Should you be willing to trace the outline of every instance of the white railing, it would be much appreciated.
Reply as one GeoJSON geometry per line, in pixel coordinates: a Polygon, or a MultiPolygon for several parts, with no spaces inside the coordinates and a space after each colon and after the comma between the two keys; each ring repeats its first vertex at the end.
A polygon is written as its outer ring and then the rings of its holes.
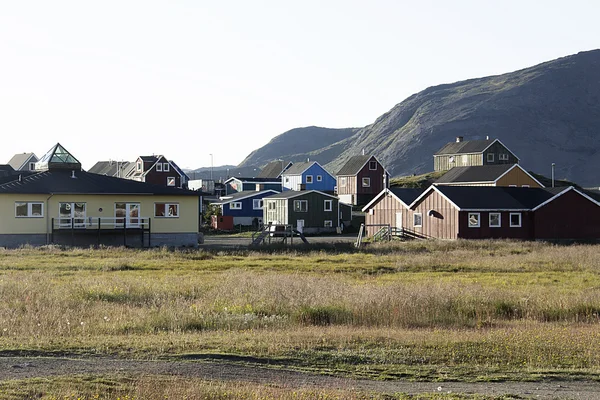
{"type": "Polygon", "coordinates": [[[61,217],[57,218],[53,218],[53,229],[137,229],[150,229],[150,217],[138,217],[134,218],[114,217],[96,217],[74,218],[66,218],[61,217]]]}

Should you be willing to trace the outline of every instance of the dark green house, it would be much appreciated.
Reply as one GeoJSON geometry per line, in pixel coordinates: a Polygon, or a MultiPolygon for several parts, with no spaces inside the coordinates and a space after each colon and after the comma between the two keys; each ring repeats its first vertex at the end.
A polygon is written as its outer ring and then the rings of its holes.
{"type": "Polygon", "coordinates": [[[326,233],[336,232],[341,225],[342,221],[347,221],[351,219],[350,213],[351,209],[340,202],[336,196],[331,195],[315,190],[308,191],[287,191],[264,198],[263,219],[263,224],[280,224],[291,225],[300,232],[311,234],[326,233]]]}

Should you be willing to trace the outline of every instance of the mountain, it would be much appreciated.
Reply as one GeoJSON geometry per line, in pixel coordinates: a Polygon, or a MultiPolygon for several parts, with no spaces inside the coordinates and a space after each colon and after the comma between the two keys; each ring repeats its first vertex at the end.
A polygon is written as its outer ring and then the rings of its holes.
{"type": "MultiPolygon", "coordinates": [[[[521,159],[521,166],[529,170],[549,176],[552,162],[556,164],[556,178],[573,181],[583,186],[598,186],[600,182],[597,172],[600,168],[600,49],[561,58],[507,74],[474,79],[431,87],[409,97],[378,118],[375,122],[336,142],[319,142],[317,137],[310,137],[313,144],[310,154],[322,156],[320,161],[331,171],[337,171],[350,157],[363,151],[375,154],[393,176],[402,176],[425,173],[433,170],[433,154],[447,143],[454,141],[456,136],[463,136],[465,140],[473,139],[498,138],[521,159]]],[[[268,154],[275,158],[276,149],[269,144],[253,153],[268,154]]],[[[283,140],[284,135],[291,136],[293,130],[274,138],[283,140]]],[[[298,151],[297,157],[304,160],[309,153],[302,154],[298,151]]],[[[302,137],[294,137],[294,141],[301,141],[302,137]]]]}
{"type": "Polygon", "coordinates": [[[309,158],[312,161],[317,161],[322,164],[329,162],[340,154],[346,148],[337,145],[358,132],[359,128],[351,128],[335,129],[310,126],[311,127],[296,128],[283,133],[275,137],[266,145],[254,151],[243,160],[238,167],[244,167],[256,165],[263,166],[269,162],[278,159],[288,160],[294,162],[305,161],[309,158]]]}
{"type": "Polygon", "coordinates": [[[257,176],[261,170],[259,167],[252,165],[241,167],[230,165],[221,165],[223,166],[205,167],[192,170],[185,170],[186,174],[193,180],[200,179],[211,179],[211,175],[215,181],[223,181],[232,176],[251,177],[257,176]]]}

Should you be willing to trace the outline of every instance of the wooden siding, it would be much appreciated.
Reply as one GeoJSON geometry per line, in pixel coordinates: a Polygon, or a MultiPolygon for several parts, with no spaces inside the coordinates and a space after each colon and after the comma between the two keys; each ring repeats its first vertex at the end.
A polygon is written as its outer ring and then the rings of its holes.
{"type": "Polygon", "coordinates": [[[339,195],[352,194],[356,194],[356,187],[357,177],[355,176],[338,176],[338,183],[337,181],[338,186],[337,190],[339,195]],[[340,178],[346,178],[346,185],[344,186],[340,186],[340,178]]]}
{"type": "Polygon", "coordinates": [[[331,220],[334,228],[339,226],[339,203],[338,199],[315,192],[308,192],[299,196],[289,199],[287,204],[288,210],[288,224],[296,226],[296,220],[304,220],[304,228],[324,228],[324,220],[331,220]],[[294,212],[294,200],[308,200],[308,208],[307,212],[294,212]],[[324,200],[332,200],[332,211],[324,211],[324,200]]]}
{"type": "Polygon", "coordinates": [[[535,211],[535,237],[538,239],[600,239],[600,206],[587,199],[575,191],[569,191],[546,205],[535,211]]]}
{"type": "Polygon", "coordinates": [[[533,188],[534,187],[538,188],[542,186],[526,173],[518,167],[515,167],[505,175],[496,182],[496,186],[503,186],[505,187],[513,185],[520,187],[524,185],[528,185],[533,188]]]}
{"type": "MultiPolygon", "coordinates": [[[[409,210],[391,194],[386,194],[375,203],[365,215],[365,225],[388,224],[392,227],[397,227],[396,214],[402,211],[403,221],[409,210]]],[[[371,236],[377,232],[381,227],[367,227],[367,236],[371,236]]],[[[404,220],[402,226],[407,227],[404,220]]]]}
{"type": "Polygon", "coordinates": [[[533,212],[505,211],[475,212],[480,214],[480,227],[468,227],[468,217],[471,212],[467,211],[460,211],[459,216],[459,238],[470,239],[506,238],[515,239],[531,239],[534,237],[533,230],[533,212]],[[500,221],[500,227],[489,227],[489,213],[499,212],[501,214],[500,221]],[[510,227],[510,213],[521,213],[521,227],[510,227]]]}
{"type": "Polygon", "coordinates": [[[509,150],[499,142],[494,142],[483,154],[483,165],[488,165],[511,164],[517,164],[520,162],[515,155],[509,150]],[[487,162],[487,154],[494,154],[494,162],[487,162]],[[499,160],[499,154],[508,154],[508,160],[499,160]]]}
{"type": "Polygon", "coordinates": [[[414,208],[403,217],[404,227],[415,232],[415,234],[428,238],[451,239],[456,239],[458,234],[458,210],[441,195],[435,191],[431,191],[428,195],[421,200],[414,208]],[[413,220],[414,213],[421,213],[423,222],[422,227],[414,227],[413,220]],[[430,210],[433,212],[429,215],[430,210]]]}
{"type": "Polygon", "coordinates": [[[271,223],[276,224],[288,224],[287,199],[264,199],[263,215],[263,224],[269,224],[271,223]],[[275,203],[275,209],[269,209],[269,205],[270,201],[275,203]]]}
{"type": "Polygon", "coordinates": [[[434,156],[434,171],[441,171],[448,170],[454,167],[471,166],[478,166],[483,165],[482,154],[480,153],[473,153],[471,154],[458,154],[438,155],[434,156]],[[450,162],[450,157],[454,157],[454,161],[450,162]]]}

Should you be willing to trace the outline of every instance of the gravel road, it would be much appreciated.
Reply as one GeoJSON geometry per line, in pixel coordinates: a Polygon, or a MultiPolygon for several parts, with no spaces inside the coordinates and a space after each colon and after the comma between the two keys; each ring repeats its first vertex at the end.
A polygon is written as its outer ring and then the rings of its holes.
{"type": "Polygon", "coordinates": [[[483,383],[437,382],[375,381],[350,379],[285,370],[244,365],[220,361],[141,361],[102,357],[85,358],[41,357],[0,357],[0,381],[19,379],[38,378],[71,375],[154,375],[177,376],[185,378],[200,378],[210,380],[246,382],[264,384],[275,384],[290,388],[305,388],[309,387],[350,389],[383,393],[404,393],[413,394],[437,392],[446,393],[501,395],[510,395],[528,398],[549,399],[600,399],[600,382],[588,381],[503,382],[483,383]]]}

